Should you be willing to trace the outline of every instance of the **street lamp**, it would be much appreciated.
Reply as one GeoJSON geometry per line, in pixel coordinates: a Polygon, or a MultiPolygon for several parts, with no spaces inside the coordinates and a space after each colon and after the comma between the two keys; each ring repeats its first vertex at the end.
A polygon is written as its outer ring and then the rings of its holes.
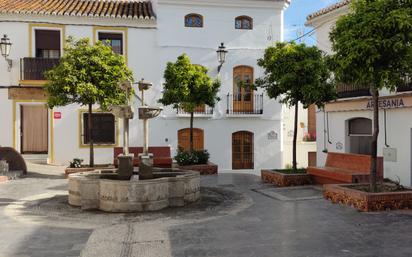
{"type": "Polygon", "coordinates": [[[220,72],[221,69],[223,64],[224,64],[226,59],[226,55],[228,52],[225,47],[223,41],[220,46],[219,46],[217,51],[215,52],[217,52],[217,56],[219,64],[218,68],[218,72],[220,72]]]}
{"type": "Polygon", "coordinates": [[[11,71],[12,65],[12,60],[10,59],[8,59],[8,57],[10,53],[12,44],[7,36],[8,35],[4,35],[2,39],[1,37],[0,44],[1,55],[4,57],[8,64],[8,71],[11,71]]]}

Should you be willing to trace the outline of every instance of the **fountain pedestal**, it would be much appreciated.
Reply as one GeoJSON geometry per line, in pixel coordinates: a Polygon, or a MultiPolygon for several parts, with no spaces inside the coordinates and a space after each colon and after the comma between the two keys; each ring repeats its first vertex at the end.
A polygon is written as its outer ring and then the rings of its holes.
{"type": "Polygon", "coordinates": [[[118,156],[118,174],[119,179],[124,180],[129,180],[133,174],[134,169],[133,164],[133,162],[134,154],[124,155],[123,154],[118,156]]]}
{"type": "Polygon", "coordinates": [[[152,179],[154,178],[153,173],[153,154],[147,154],[149,155],[141,154],[139,156],[139,179],[141,180],[145,180],[152,179]]]}

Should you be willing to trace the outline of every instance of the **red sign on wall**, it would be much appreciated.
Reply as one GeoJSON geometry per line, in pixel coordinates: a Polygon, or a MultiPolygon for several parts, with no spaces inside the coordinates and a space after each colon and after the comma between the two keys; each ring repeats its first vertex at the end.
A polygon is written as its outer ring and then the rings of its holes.
{"type": "Polygon", "coordinates": [[[54,119],[61,119],[62,115],[61,116],[61,112],[54,112],[54,119]]]}

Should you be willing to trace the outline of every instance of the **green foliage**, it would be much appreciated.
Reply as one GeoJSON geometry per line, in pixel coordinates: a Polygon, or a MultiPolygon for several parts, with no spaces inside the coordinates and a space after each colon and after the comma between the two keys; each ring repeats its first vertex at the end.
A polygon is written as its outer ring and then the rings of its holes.
{"type": "Polygon", "coordinates": [[[185,151],[181,148],[179,148],[177,153],[175,157],[174,158],[180,166],[190,165],[207,164],[209,160],[210,156],[210,155],[207,150],[193,151],[185,151]]]}
{"type": "Polygon", "coordinates": [[[351,6],[352,10],[350,14],[340,17],[330,35],[333,50],[335,53],[330,60],[337,80],[344,83],[350,83],[356,85],[365,85],[377,89],[387,88],[393,91],[399,85],[404,85],[403,77],[412,74],[412,1],[404,0],[360,0],[353,1],[351,6]]]}
{"type": "MultiPolygon", "coordinates": [[[[74,103],[84,105],[95,104],[99,104],[102,109],[106,109],[109,105],[116,105],[123,104],[126,99],[126,94],[118,85],[120,82],[133,79],[131,71],[127,66],[123,56],[113,53],[111,47],[105,45],[100,41],[92,46],[87,38],[76,41],[69,37],[64,49],[64,53],[59,65],[46,73],[47,82],[45,89],[49,95],[48,103],[49,107],[62,106],[74,103]]],[[[133,92],[130,92],[129,98],[133,92]]]]}
{"type": "Polygon", "coordinates": [[[280,102],[290,106],[294,106],[300,102],[306,107],[312,104],[315,104],[320,107],[326,102],[334,99],[335,95],[334,85],[331,82],[331,74],[328,68],[326,59],[321,51],[316,46],[310,47],[303,44],[287,43],[278,43],[273,47],[267,48],[265,52],[264,57],[258,60],[258,65],[263,68],[265,72],[263,77],[256,80],[256,85],[265,89],[270,98],[280,98],[280,102]]]}
{"type": "Polygon", "coordinates": [[[70,161],[69,167],[72,168],[80,168],[82,167],[83,159],[76,158],[75,157],[71,163],[70,161]]]}
{"type": "Polygon", "coordinates": [[[219,99],[217,96],[220,86],[220,81],[211,79],[207,74],[208,71],[205,67],[191,63],[189,58],[185,53],[177,58],[176,63],[168,62],[164,75],[165,80],[163,97],[158,101],[164,105],[172,105],[176,108],[181,108],[187,112],[193,112],[195,108],[204,104],[213,107],[219,99]]]}

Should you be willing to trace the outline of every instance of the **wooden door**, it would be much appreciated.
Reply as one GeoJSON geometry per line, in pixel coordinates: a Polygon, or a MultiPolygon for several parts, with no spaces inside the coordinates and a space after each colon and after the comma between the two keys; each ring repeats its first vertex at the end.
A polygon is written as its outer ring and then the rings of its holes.
{"type": "Polygon", "coordinates": [[[43,154],[48,152],[48,111],[46,105],[21,105],[21,153],[27,153],[38,154],[43,153],[43,154]]]}
{"type": "Polygon", "coordinates": [[[250,86],[253,82],[253,68],[246,66],[239,66],[234,68],[233,73],[233,111],[236,112],[245,112],[243,113],[253,112],[253,91],[250,86]]]}
{"type": "MultiPolygon", "coordinates": [[[[190,130],[189,128],[185,128],[178,131],[178,146],[186,151],[190,149],[190,130]]],[[[202,129],[194,128],[193,131],[193,138],[194,150],[203,150],[204,148],[204,132],[202,129]]]]}
{"type": "Polygon", "coordinates": [[[232,169],[254,169],[254,137],[253,133],[246,131],[240,131],[232,134],[232,169]]]}

